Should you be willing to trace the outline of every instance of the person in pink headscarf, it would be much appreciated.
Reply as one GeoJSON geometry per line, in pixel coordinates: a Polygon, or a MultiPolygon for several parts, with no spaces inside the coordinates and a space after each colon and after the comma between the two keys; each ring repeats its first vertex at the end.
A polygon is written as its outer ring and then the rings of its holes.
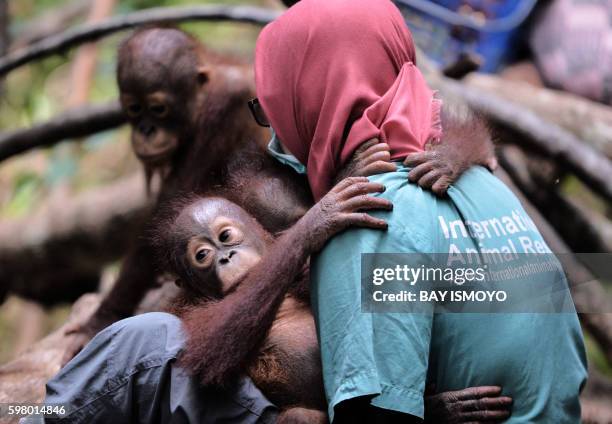
{"type": "Polygon", "coordinates": [[[426,143],[438,141],[440,134],[440,101],[436,99],[416,66],[416,54],[412,38],[398,11],[391,2],[383,1],[375,8],[361,2],[354,4],[332,2],[328,4],[307,2],[296,6],[262,31],[257,44],[255,69],[258,98],[271,121],[272,126],[285,147],[302,163],[307,165],[307,173],[311,188],[317,201],[332,187],[335,175],[349,160],[357,148],[366,140],[376,137],[390,146],[392,160],[405,158],[409,153],[424,151],[426,143]],[[333,8],[343,8],[336,22],[327,22],[325,18],[333,8]]]}
{"type": "MultiPolygon", "coordinates": [[[[530,253],[526,239],[550,252],[535,226],[524,224],[531,222],[516,197],[484,167],[472,167],[448,191],[448,197],[440,198],[408,181],[409,169],[402,163],[414,154],[423,154],[428,143],[437,143],[453,122],[441,118],[441,105],[417,68],[414,43],[398,9],[388,0],[302,0],[262,30],[256,45],[255,72],[258,101],[274,131],[271,146],[277,149],[272,153],[298,170],[305,169],[314,199],[319,200],[332,188],[340,171],[359,147],[373,138],[388,144],[396,170],[368,177],[387,188],[380,196],[393,201],[394,210],[371,213],[389,222],[387,232],[353,228],[335,236],[311,262],[312,304],[318,331],[329,417],[334,422],[408,422],[423,419],[426,379],[435,384],[440,391],[483,385],[498,386],[515,401],[510,422],[578,422],[580,415],[578,395],[587,373],[581,332],[573,306],[564,314],[434,314],[433,305],[423,302],[410,313],[362,313],[362,263],[363,253],[443,253],[461,262],[469,255],[519,246],[516,253],[530,253]],[[491,221],[506,225],[495,233],[486,226],[491,221]],[[537,339],[539,353],[525,357],[537,339]],[[565,377],[561,384],[554,383],[560,374],[565,377]]],[[[424,178],[436,179],[436,171],[425,169],[424,178]]],[[[504,412],[490,417],[498,421],[509,416],[504,412]]]]}

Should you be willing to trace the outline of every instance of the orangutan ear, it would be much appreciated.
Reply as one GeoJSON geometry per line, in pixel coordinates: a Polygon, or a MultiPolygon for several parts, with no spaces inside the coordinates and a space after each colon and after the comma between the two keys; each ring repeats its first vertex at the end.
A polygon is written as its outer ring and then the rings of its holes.
{"type": "Polygon", "coordinates": [[[174,282],[177,287],[181,289],[185,288],[184,287],[184,283],[181,279],[177,277],[174,282]]]}
{"type": "Polygon", "coordinates": [[[209,66],[199,66],[197,72],[197,80],[200,85],[204,85],[205,84],[210,80],[210,76],[211,70],[209,66]]]}

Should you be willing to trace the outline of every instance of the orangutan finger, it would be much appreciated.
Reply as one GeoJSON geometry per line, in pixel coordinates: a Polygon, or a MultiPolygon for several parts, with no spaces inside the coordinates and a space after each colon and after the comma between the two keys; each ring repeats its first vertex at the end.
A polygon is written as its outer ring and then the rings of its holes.
{"type": "Polygon", "coordinates": [[[435,152],[429,151],[420,152],[408,154],[403,163],[406,167],[415,167],[423,163],[434,160],[436,157],[435,152]]]}
{"type": "Polygon", "coordinates": [[[431,161],[426,162],[421,164],[412,169],[408,174],[408,178],[411,182],[415,182],[421,179],[425,175],[431,171],[439,165],[435,162],[431,161]]]}

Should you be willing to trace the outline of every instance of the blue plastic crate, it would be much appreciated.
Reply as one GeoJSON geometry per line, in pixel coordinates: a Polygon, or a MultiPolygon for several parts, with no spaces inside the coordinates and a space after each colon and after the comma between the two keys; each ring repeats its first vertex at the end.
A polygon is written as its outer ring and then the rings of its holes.
{"type": "Polygon", "coordinates": [[[419,47],[433,60],[441,66],[453,63],[461,53],[470,52],[478,54],[483,60],[481,71],[488,72],[495,72],[512,57],[515,50],[513,46],[521,26],[536,4],[536,0],[394,0],[401,11],[419,47]]]}

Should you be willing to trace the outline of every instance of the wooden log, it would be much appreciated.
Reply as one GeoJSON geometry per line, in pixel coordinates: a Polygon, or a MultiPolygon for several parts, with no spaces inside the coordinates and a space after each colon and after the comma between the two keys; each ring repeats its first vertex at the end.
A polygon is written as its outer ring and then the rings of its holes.
{"type": "Polygon", "coordinates": [[[5,292],[12,292],[47,305],[62,301],[72,301],[84,292],[96,288],[102,268],[110,262],[119,259],[128,249],[134,237],[149,213],[149,200],[146,196],[143,175],[134,175],[104,187],[87,191],[76,196],[58,195],[30,216],[16,220],[5,220],[0,223],[0,285],[5,292]]]}
{"type": "Polygon", "coordinates": [[[536,87],[530,84],[516,81],[512,81],[492,75],[477,73],[472,73],[461,81],[468,86],[476,88],[501,97],[533,112],[543,119],[556,124],[569,131],[582,140],[605,154],[608,158],[612,158],[612,107],[597,103],[572,94],[540,87],[536,87]]]}

